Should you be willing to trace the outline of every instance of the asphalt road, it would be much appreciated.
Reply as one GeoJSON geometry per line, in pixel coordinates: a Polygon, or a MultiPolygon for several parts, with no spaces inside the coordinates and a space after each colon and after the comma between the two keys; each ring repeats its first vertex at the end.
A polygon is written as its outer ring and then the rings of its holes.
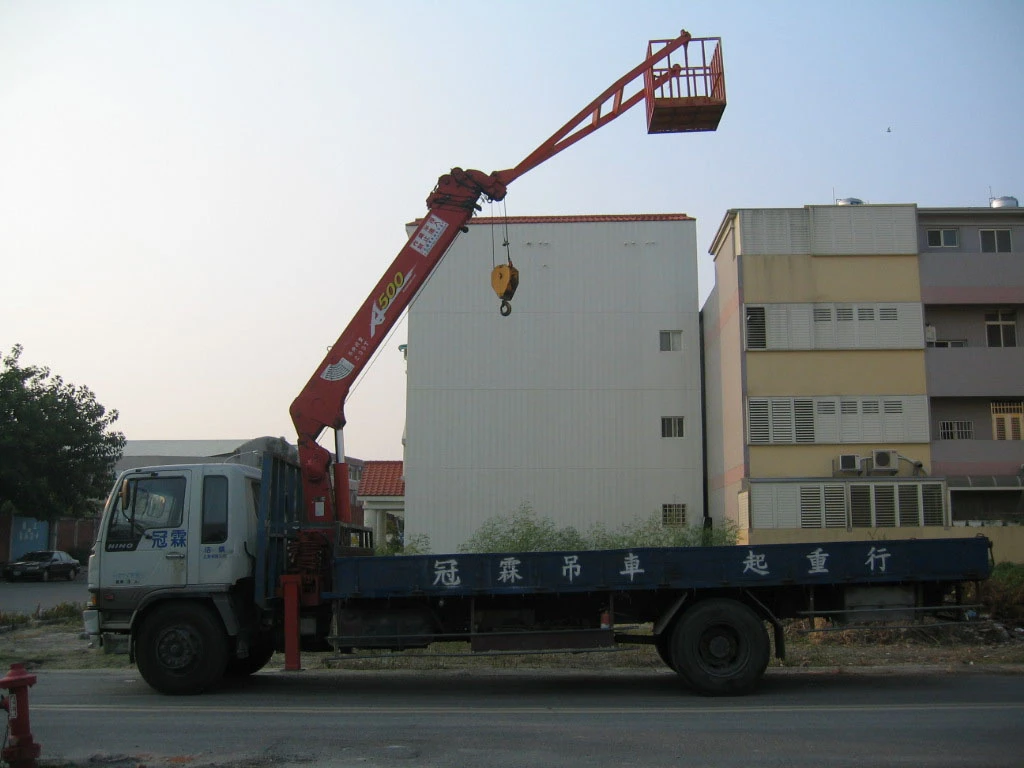
{"type": "Polygon", "coordinates": [[[68,602],[85,603],[88,599],[86,574],[82,571],[75,580],[70,582],[62,580],[44,583],[31,581],[8,582],[0,580],[0,611],[31,614],[40,609],[44,610],[52,608],[61,603],[68,602]]]}
{"type": "Polygon", "coordinates": [[[45,759],[95,765],[377,766],[599,768],[606,766],[724,766],[729,768],[881,766],[1020,766],[1024,757],[1024,675],[972,674],[842,674],[772,669],[756,695],[733,699],[706,699],[682,690],[675,675],[669,671],[591,672],[264,672],[213,694],[184,698],[164,697],[147,688],[134,670],[115,671],[42,672],[31,694],[31,722],[45,759]]]}

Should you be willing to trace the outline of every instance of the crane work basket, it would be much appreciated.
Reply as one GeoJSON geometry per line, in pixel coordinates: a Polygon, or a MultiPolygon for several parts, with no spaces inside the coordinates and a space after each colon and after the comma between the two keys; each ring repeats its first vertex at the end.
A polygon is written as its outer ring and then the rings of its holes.
{"type": "MultiPolygon", "coordinates": [[[[715,131],[726,106],[725,84],[721,50],[721,37],[706,38],[691,38],[687,43],[671,53],[650,70],[644,72],[644,82],[647,113],[648,133],[715,131]],[[653,84],[666,75],[670,75],[657,87],[653,84]]],[[[674,40],[655,40],[649,42],[648,57],[656,54],[674,40]]]]}

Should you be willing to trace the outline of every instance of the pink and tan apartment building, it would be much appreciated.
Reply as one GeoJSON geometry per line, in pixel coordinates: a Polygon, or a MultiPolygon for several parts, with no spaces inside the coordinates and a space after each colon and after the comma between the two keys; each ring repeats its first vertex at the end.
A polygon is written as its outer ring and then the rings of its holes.
{"type": "Polygon", "coordinates": [[[878,205],[846,200],[834,205],[727,211],[712,241],[716,283],[702,310],[708,515],[716,526],[729,522],[738,526],[741,543],[960,536],[971,531],[992,537],[998,559],[1024,560],[1024,347],[1019,346],[1024,308],[1024,211],[1004,197],[985,208],[919,208],[913,204],[878,205]]]}

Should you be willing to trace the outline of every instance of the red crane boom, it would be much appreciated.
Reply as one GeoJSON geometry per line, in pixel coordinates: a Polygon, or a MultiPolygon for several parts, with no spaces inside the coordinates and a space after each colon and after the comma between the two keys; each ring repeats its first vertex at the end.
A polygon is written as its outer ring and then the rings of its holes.
{"type": "Polygon", "coordinates": [[[480,171],[456,168],[441,176],[426,201],[428,210],[407,242],[330,350],[291,406],[290,412],[297,434],[307,523],[351,522],[348,476],[343,444],[344,404],[352,384],[477,209],[481,197],[496,201],[505,198],[508,184],[647,99],[649,132],[716,130],[726,100],[719,38],[693,38],[685,30],[676,39],[651,41],[646,59],[614,83],[514,168],[486,174],[480,171]],[[332,464],[331,453],[316,442],[327,427],[335,430],[336,463],[332,464]],[[685,64],[672,63],[672,54],[680,50],[685,64]],[[688,46],[693,42],[696,55],[691,59],[688,46]]]}

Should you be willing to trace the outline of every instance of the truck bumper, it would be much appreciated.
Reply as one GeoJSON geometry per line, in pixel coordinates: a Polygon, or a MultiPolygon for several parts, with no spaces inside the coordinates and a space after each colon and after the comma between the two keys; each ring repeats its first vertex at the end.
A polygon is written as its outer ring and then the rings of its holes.
{"type": "Polygon", "coordinates": [[[85,609],[82,614],[85,633],[91,636],[95,636],[100,634],[100,622],[99,611],[95,609],[85,609]]]}

